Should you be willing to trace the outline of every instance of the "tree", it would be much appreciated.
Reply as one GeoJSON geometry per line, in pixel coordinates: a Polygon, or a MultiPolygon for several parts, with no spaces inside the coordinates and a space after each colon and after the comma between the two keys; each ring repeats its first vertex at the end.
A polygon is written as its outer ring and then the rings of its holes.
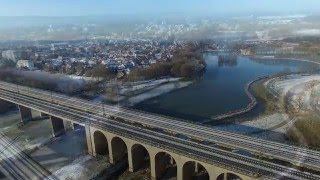
{"type": "Polygon", "coordinates": [[[5,69],[8,68],[14,68],[16,65],[14,61],[6,59],[2,59],[2,61],[0,58],[0,67],[5,69]]]}
{"type": "Polygon", "coordinates": [[[181,76],[186,77],[193,77],[195,73],[195,64],[190,63],[186,63],[182,65],[180,69],[180,72],[181,76]]]}
{"type": "Polygon", "coordinates": [[[111,71],[105,67],[106,66],[100,64],[100,65],[95,66],[92,70],[92,77],[96,78],[111,79],[113,74],[112,71],[111,71]]]}
{"type": "Polygon", "coordinates": [[[174,64],[170,71],[173,76],[178,77],[181,75],[180,72],[181,67],[184,63],[185,65],[185,61],[178,61],[174,62],[174,64]]]}

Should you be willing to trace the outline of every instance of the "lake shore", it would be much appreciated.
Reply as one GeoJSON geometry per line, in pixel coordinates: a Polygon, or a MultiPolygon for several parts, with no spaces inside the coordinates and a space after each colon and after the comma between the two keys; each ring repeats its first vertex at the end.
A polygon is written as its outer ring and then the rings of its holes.
{"type": "MultiPolygon", "coordinates": [[[[291,72],[298,73],[299,68],[306,66],[310,66],[310,64],[306,62],[296,63],[278,63],[274,64],[270,63],[263,63],[244,56],[239,56],[236,63],[232,65],[220,65],[216,55],[208,55],[206,57],[207,69],[200,81],[196,81],[192,86],[188,86],[182,90],[165,92],[167,94],[151,97],[135,105],[138,109],[189,120],[199,123],[207,121],[209,125],[222,124],[243,121],[257,117],[265,111],[265,106],[259,102],[257,106],[248,112],[247,110],[252,108],[255,103],[249,99],[247,93],[248,88],[243,88],[250,82],[260,77],[265,77],[267,76],[274,77],[274,75],[280,74],[287,69],[291,72]],[[247,107],[251,102],[251,105],[243,111],[240,111],[242,115],[231,118],[225,119],[228,122],[210,122],[223,113],[222,118],[232,113],[231,115],[238,114],[238,110],[247,107]]],[[[250,87],[250,94],[253,88],[253,86],[250,87]]],[[[283,62],[281,61],[274,60],[277,62],[283,62]]]]}
{"type": "MultiPolygon", "coordinates": [[[[310,113],[319,115],[320,109],[320,96],[319,92],[320,88],[320,74],[312,75],[296,75],[291,75],[272,78],[263,83],[264,88],[272,93],[278,101],[277,102],[278,110],[274,112],[269,112],[258,117],[253,119],[253,120],[231,125],[227,126],[221,126],[221,128],[229,131],[238,132],[271,140],[282,142],[293,143],[287,139],[287,132],[298,119],[300,119],[296,117],[303,117],[310,113]],[[293,116],[288,113],[285,108],[289,103],[285,100],[289,95],[293,102],[300,100],[301,108],[298,113],[293,116]]],[[[292,108],[298,108],[294,103],[292,108]]]]}
{"type": "MultiPolygon", "coordinates": [[[[158,83],[152,82],[151,84],[149,83],[142,85],[143,86],[145,86],[143,92],[140,93],[126,98],[122,100],[121,104],[125,104],[127,106],[131,107],[137,104],[146,100],[151,99],[155,97],[160,96],[164,94],[172,92],[172,91],[187,87],[188,86],[194,83],[196,81],[181,81],[181,79],[177,78],[172,78],[171,80],[164,82],[158,83]]],[[[140,87],[141,85],[141,84],[139,85],[140,87]]]]}
{"type": "Polygon", "coordinates": [[[249,56],[247,57],[259,59],[270,60],[276,60],[274,59],[281,60],[291,60],[296,61],[307,62],[315,64],[320,65],[320,62],[319,62],[314,61],[305,59],[293,58],[280,57],[282,58],[275,57],[273,56],[274,57],[266,56],[249,56]]]}

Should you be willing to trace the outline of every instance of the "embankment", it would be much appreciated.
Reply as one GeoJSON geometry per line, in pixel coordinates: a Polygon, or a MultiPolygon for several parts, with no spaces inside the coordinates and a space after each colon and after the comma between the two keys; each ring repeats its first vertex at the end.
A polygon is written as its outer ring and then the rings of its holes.
{"type": "Polygon", "coordinates": [[[256,107],[257,103],[258,103],[256,98],[255,98],[253,94],[251,94],[250,89],[253,84],[258,81],[269,78],[269,76],[262,76],[264,77],[260,77],[246,84],[244,88],[246,94],[250,101],[250,103],[245,107],[241,109],[233,111],[229,111],[229,112],[211,117],[212,118],[207,120],[200,122],[205,124],[211,122],[218,121],[234,117],[245,114],[252,110],[252,109],[256,107]]]}

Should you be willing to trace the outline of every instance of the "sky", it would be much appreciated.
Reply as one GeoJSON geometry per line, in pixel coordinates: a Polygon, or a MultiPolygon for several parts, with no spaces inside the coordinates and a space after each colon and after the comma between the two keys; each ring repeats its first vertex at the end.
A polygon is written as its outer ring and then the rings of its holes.
{"type": "Polygon", "coordinates": [[[144,14],[175,13],[198,14],[225,14],[256,13],[268,13],[272,12],[295,13],[315,13],[320,10],[320,0],[0,0],[0,16],[76,16],[99,15],[111,15],[144,14]]]}

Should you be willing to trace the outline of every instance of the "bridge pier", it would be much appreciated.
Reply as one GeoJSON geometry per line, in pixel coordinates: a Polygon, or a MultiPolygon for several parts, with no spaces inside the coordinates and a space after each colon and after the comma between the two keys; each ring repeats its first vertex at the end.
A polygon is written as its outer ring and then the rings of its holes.
{"type": "Polygon", "coordinates": [[[129,172],[134,172],[136,168],[134,167],[133,160],[134,162],[132,154],[133,149],[132,151],[131,148],[132,147],[128,148],[128,162],[129,172]]]}
{"type": "Polygon", "coordinates": [[[177,180],[183,180],[184,175],[183,174],[183,164],[182,163],[178,163],[177,161],[177,180]]]}
{"type": "Polygon", "coordinates": [[[41,112],[40,113],[40,117],[44,117],[49,116],[48,114],[41,112]]]}
{"type": "Polygon", "coordinates": [[[115,161],[113,157],[112,144],[110,139],[112,138],[110,137],[106,140],[108,141],[108,145],[109,157],[109,161],[111,164],[115,164],[115,161]]]}
{"type": "Polygon", "coordinates": [[[31,120],[32,118],[32,116],[31,109],[20,105],[18,105],[19,113],[20,113],[21,123],[24,123],[31,120]]]}
{"type": "Polygon", "coordinates": [[[75,129],[74,128],[73,123],[69,121],[63,120],[64,130],[66,131],[75,129]]]}
{"type": "Polygon", "coordinates": [[[75,130],[75,128],[76,124],[72,122],[71,123],[71,129],[74,130],[75,130]]]}
{"type": "Polygon", "coordinates": [[[85,125],[85,129],[87,144],[88,150],[88,154],[92,156],[96,156],[95,155],[93,151],[93,142],[91,132],[90,127],[89,125],[85,125]]]}
{"type": "Polygon", "coordinates": [[[195,164],[195,165],[194,169],[195,173],[199,173],[199,165],[196,161],[195,164]]]}
{"type": "Polygon", "coordinates": [[[156,168],[155,165],[156,167],[155,162],[155,158],[156,154],[151,151],[150,154],[150,164],[151,176],[151,180],[156,180],[156,168]]]}
{"type": "Polygon", "coordinates": [[[52,126],[52,133],[53,137],[57,137],[60,136],[65,133],[64,125],[64,121],[62,119],[52,116],[50,116],[50,118],[52,126]]]}

